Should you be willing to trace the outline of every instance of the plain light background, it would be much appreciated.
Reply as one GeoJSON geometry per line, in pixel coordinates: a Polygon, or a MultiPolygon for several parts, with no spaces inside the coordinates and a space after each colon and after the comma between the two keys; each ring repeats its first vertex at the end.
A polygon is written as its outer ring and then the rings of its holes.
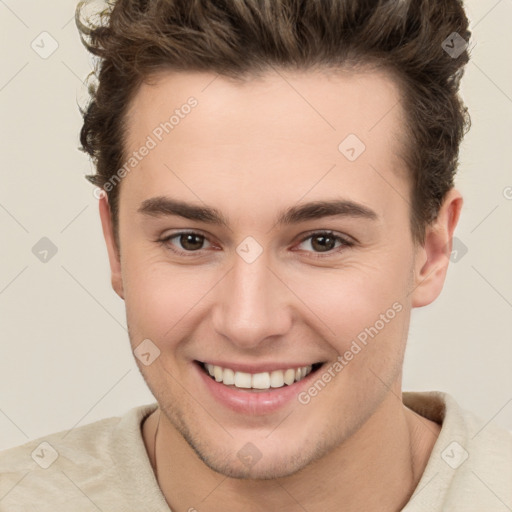
{"type": "MultiPolygon", "coordinates": [[[[1,148],[0,209],[1,258],[0,271],[0,450],[44,435],[124,413],[130,408],[154,401],[135,364],[125,326],[124,302],[111,290],[108,264],[93,186],[83,178],[94,170],[87,157],[77,149],[81,119],[77,103],[84,104],[88,94],[82,83],[92,68],[92,61],[80,43],[74,20],[75,1],[0,0],[0,30],[2,41],[2,61],[0,79],[1,148]],[[31,251],[42,237],[50,238],[58,252],[44,264],[31,251]],[[51,51],[52,38],[59,46],[47,59],[36,52],[51,51]]],[[[463,80],[462,93],[472,117],[472,128],[462,147],[457,186],[466,200],[457,230],[458,262],[451,263],[445,288],[436,303],[413,312],[404,372],[404,390],[443,390],[453,395],[463,407],[512,430],[512,58],[512,32],[508,29],[512,16],[512,0],[470,0],[466,4],[473,34],[472,57],[463,80]]]]}

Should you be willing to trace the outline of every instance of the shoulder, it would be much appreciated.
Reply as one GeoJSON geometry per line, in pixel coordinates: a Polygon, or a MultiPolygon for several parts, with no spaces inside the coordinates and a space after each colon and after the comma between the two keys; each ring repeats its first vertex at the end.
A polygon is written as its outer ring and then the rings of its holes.
{"type": "Polygon", "coordinates": [[[140,459],[143,454],[144,447],[140,429],[142,419],[147,416],[156,408],[156,403],[132,408],[124,416],[106,418],[86,425],[54,433],[35,439],[16,447],[0,452],[0,511],[23,510],[45,510],[41,506],[41,497],[58,498],[59,502],[77,506],[74,510],[85,510],[92,505],[88,497],[95,495],[101,497],[101,489],[108,481],[114,485],[119,481],[120,465],[125,464],[127,454],[121,454],[123,450],[136,452],[140,459]],[[18,507],[23,503],[23,508],[18,507]]]}
{"type": "Polygon", "coordinates": [[[411,507],[403,510],[416,510],[412,505],[426,507],[430,510],[499,511],[512,507],[512,498],[509,493],[512,483],[512,432],[461,407],[450,394],[439,392],[427,392],[425,393],[404,393],[404,404],[425,417],[442,424],[441,430],[421,480],[410,502],[411,507]],[[433,507],[434,503],[438,508],[433,507]]]}

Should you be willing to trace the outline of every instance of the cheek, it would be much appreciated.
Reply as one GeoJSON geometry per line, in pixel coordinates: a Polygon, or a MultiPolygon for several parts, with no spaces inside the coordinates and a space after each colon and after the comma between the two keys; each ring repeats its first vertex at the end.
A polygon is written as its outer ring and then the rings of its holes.
{"type": "Polygon", "coordinates": [[[172,266],[165,262],[149,261],[137,263],[133,261],[126,266],[123,278],[127,284],[125,288],[125,298],[128,321],[133,332],[140,336],[146,337],[166,344],[179,337],[180,332],[189,321],[190,316],[195,314],[195,306],[208,300],[207,293],[214,286],[215,282],[211,272],[199,272],[191,266],[187,267],[172,266]]]}
{"type": "Polygon", "coordinates": [[[404,271],[405,261],[393,262],[382,253],[371,258],[379,263],[364,264],[359,262],[336,269],[316,269],[293,276],[289,274],[289,280],[295,293],[315,315],[317,319],[316,324],[321,320],[326,337],[340,351],[363,331],[378,322],[378,327],[381,327],[381,314],[388,321],[385,325],[387,332],[390,325],[400,323],[395,321],[398,309],[404,310],[407,304],[408,284],[408,275],[404,271]]]}

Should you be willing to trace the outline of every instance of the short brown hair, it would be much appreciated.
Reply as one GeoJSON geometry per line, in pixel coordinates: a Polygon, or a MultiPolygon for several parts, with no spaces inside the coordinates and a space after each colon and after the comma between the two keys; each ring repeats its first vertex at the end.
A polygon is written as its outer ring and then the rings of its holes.
{"type": "MultiPolygon", "coordinates": [[[[467,48],[458,55],[444,50],[455,45],[454,35],[459,43],[470,38],[469,25],[461,0],[289,0],[118,0],[110,2],[95,24],[82,16],[86,2],[79,2],[76,11],[76,21],[83,42],[88,50],[99,58],[95,72],[98,84],[90,87],[91,101],[83,112],[84,121],[80,136],[81,148],[91,156],[96,166],[96,174],[87,176],[88,181],[102,188],[125,162],[125,116],[130,103],[142,82],[164,70],[207,71],[242,79],[274,67],[301,69],[356,67],[376,65],[391,72],[400,88],[406,119],[407,147],[403,156],[412,177],[411,229],[414,239],[423,244],[426,226],[435,220],[445,195],[452,186],[458,163],[459,144],[472,123],[458,92],[460,81],[469,58],[467,48]]],[[[107,191],[117,240],[119,186],[107,191]]]]}

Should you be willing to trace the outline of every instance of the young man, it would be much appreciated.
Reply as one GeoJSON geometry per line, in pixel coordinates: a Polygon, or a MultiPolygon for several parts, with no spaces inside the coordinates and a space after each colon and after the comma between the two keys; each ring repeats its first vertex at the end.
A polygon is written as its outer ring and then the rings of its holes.
{"type": "Polygon", "coordinates": [[[469,121],[458,93],[469,37],[467,19],[459,0],[394,1],[324,0],[116,1],[96,28],[78,23],[90,51],[99,57],[99,84],[85,113],[81,142],[98,167],[91,180],[107,193],[97,195],[115,292],[125,301],[131,346],[141,372],[158,402],[129,411],[123,418],[111,418],[31,442],[1,454],[0,510],[229,512],[238,511],[503,511],[512,508],[512,435],[461,410],[451,396],[443,393],[401,393],[401,376],[411,310],[432,303],[442,290],[463,198],[453,186],[459,144],[469,121]]]}

